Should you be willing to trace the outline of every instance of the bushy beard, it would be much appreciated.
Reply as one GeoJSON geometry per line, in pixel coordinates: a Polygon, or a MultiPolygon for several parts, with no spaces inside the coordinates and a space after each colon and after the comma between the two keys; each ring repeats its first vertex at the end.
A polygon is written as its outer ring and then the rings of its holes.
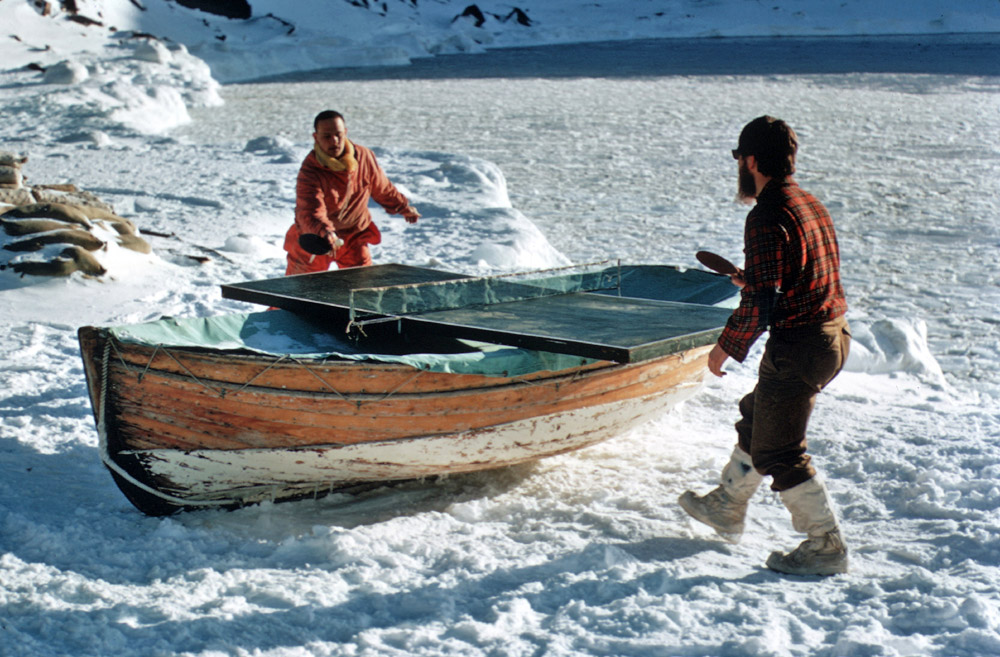
{"type": "Polygon", "coordinates": [[[742,203],[750,205],[755,201],[757,192],[756,187],[756,182],[752,174],[747,168],[745,164],[741,162],[739,166],[737,200],[742,203]]]}

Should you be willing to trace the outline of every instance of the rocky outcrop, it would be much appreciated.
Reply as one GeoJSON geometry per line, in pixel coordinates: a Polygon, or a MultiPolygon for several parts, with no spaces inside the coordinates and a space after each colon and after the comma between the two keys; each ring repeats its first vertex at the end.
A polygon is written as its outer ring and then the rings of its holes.
{"type": "Polygon", "coordinates": [[[245,0],[175,0],[179,5],[232,19],[249,19],[252,15],[252,10],[250,4],[245,0]]]}
{"type": "Polygon", "coordinates": [[[516,23],[526,27],[530,27],[532,23],[526,12],[517,7],[513,7],[511,11],[506,15],[502,15],[490,12],[485,13],[475,4],[471,4],[466,7],[463,12],[453,18],[452,22],[464,19],[470,19],[475,27],[484,27],[489,17],[501,23],[506,23],[512,20],[516,23]]]}
{"type": "Polygon", "coordinates": [[[151,248],[132,221],[116,214],[111,206],[103,202],[95,195],[70,184],[48,185],[26,185],[22,169],[27,160],[26,156],[0,150],[0,244],[0,269],[8,269],[22,276],[69,276],[77,271],[86,276],[99,277],[109,273],[101,257],[112,247],[148,254],[151,248]]]}

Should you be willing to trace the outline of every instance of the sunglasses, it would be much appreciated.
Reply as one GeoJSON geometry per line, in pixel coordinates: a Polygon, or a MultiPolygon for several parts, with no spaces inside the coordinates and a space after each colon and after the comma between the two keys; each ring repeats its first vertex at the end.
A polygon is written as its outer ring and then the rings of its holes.
{"type": "Polygon", "coordinates": [[[733,159],[738,160],[743,155],[736,148],[731,151],[733,159]]]}

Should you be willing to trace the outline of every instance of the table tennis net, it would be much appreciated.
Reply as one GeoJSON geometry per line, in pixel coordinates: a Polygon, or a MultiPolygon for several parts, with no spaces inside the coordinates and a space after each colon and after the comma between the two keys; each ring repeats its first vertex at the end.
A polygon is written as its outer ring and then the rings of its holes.
{"type": "Polygon", "coordinates": [[[607,261],[560,268],[494,276],[467,278],[399,285],[353,289],[350,293],[349,305],[351,324],[358,325],[384,320],[386,316],[395,317],[446,310],[479,307],[551,296],[593,291],[621,289],[620,265],[616,262],[607,261]]]}

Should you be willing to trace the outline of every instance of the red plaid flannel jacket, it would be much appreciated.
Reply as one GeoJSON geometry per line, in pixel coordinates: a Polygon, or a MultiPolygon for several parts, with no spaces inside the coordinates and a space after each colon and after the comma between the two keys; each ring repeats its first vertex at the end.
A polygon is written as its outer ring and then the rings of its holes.
{"type": "Polygon", "coordinates": [[[769,182],[758,196],[756,205],[747,216],[745,228],[745,286],[741,292],[741,302],[730,318],[717,343],[733,359],[742,363],[755,340],[768,328],[784,329],[821,324],[846,313],[847,305],[839,274],[839,249],[831,217],[823,205],[813,196],[803,190],[791,179],[776,179],[769,182]]]}

